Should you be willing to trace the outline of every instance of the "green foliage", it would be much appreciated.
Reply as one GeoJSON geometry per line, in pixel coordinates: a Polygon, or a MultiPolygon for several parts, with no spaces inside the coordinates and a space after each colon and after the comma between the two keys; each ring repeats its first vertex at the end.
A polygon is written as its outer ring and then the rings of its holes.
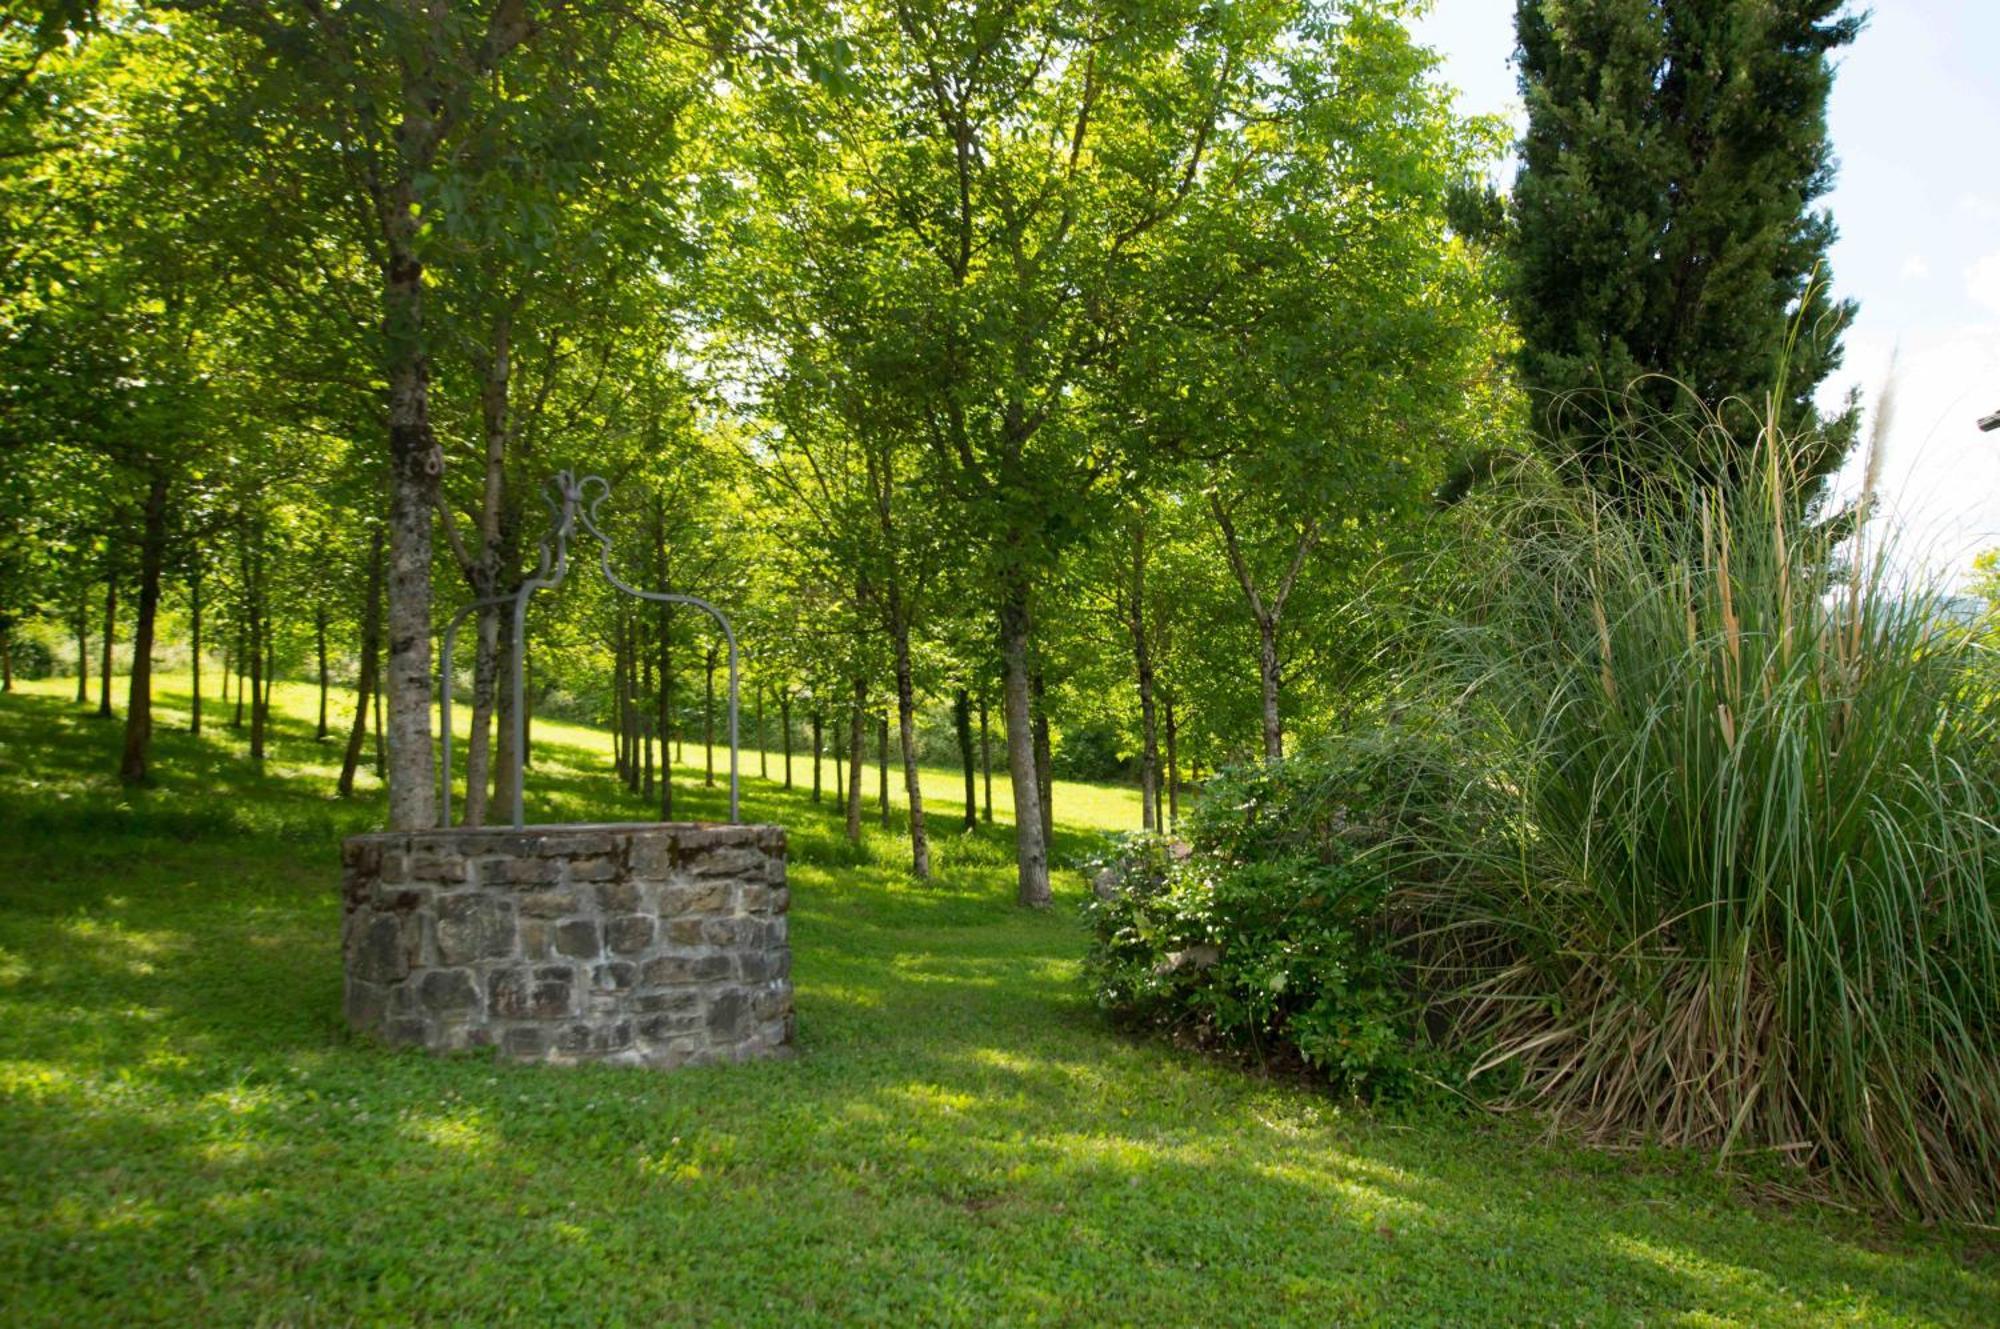
{"type": "Polygon", "coordinates": [[[1344,1092],[1378,1100],[1415,1098],[1431,1082],[1434,1058],[1419,1049],[1407,969],[1391,953],[1387,931],[1389,879],[1343,830],[1348,812],[1328,795],[1351,787],[1322,760],[1298,759],[1229,772],[1212,781],[1194,819],[1191,845],[1179,846],[1155,836],[1132,836],[1089,866],[1097,896],[1084,906],[1094,939],[1088,967],[1099,1004],[1123,1021],[1284,1064],[1303,1064],[1344,1092]]]}
{"type": "Polygon", "coordinates": [[[1682,493],[1651,507],[1694,514],[1665,523],[1537,476],[1478,509],[1465,536],[1458,610],[1439,625],[1434,660],[1411,680],[1415,714],[1452,715],[1459,776],[1406,825],[1425,983],[1490,1070],[1505,1068],[1510,1100],[1548,1108],[1594,1134],[1790,1159],[1873,1203],[1911,1213],[1992,1223],[2000,1207],[2000,863],[2000,699],[1979,685],[1991,662],[1972,635],[1943,629],[1937,596],[1897,586],[1879,549],[1837,552],[1798,512],[1786,458],[1768,452],[1742,485],[1682,493]]]}
{"type": "Polygon", "coordinates": [[[1524,341],[1522,367],[1547,435],[1563,457],[1576,452],[1589,477],[1612,490],[1677,467],[1731,473],[1753,450],[1765,408],[1774,400],[1799,449],[1796,480],[1810,490],[1839,465],[1854,437],[1855,412],[1822,423],[1813,405],[1814,390],[1840,363],[1840,341],[1856,307],[1830,298],[1824,269],[1836,228],[1813,204],[1832,186],[1833,160],[1825,118],[1836,54],[1862,26],[1841,0],[1519,0],[1517,23],[1528,124],[1514,196],[1513,311],[1524,341]],[[1706,402],[1725,412],[1733,446],[1724,456],[1622,455],[1603,422],[1628,385],[1655,409],[1679,411],[1706,402]]]}
{"type": "MultiPolygon", "coordinates": [[[[383,1051],[341,1028],[337,835],[380,824],[380,790],[368,776],[351,804],[331,797],[334,751],[313,741],[311,690],[280,684],[272,757],[260,773],[239,761],[226,735],[186,736],[184,681],[162,678],[159,784],[127,791],[108,776],[112,731],[66,710],[61,679],[0,700],[0,1122],[9,1144],[0,1197],[0,1265],[9,1322],[23,1325],[453,1323],[767,1325],[1093,1323],[1656,1323],[1986,1325],[2000,1296],[2000,1261],[1977,1235],[1877,1226],[1828,1209],[1751,1205],[1701,1164],[1655,1153],[1607,1157],[1489,1119],[1407,1117],[1392,1122],[1159,1045],[1111,1038],[1081,996],[1074,915],[1015,910],[1005,829],[941,838],[938,883],[911,884],[895,837],[872,827],[850,860],[833,809],[750,779],[746,810],[789,827],[801,1056],[794,1061],[655,1074],[602,1066],[556,1069],[383,1051]]],[[[530,806],[565,817],[631,819],[648,806],[606,777],[607,734],[542,723],[530,806]]],[[[1059,791],[1059,847],[1080,853],[1087,832],[1131,823],[1129,791],[1059,791]]],[[[692,789],[693,810],[713,816],[715,795],[692,789]]]]}

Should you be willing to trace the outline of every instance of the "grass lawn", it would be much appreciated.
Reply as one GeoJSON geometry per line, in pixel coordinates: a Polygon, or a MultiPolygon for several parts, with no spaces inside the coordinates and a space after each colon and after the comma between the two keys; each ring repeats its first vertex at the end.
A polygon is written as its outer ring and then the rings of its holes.
{"type": "MultiPolygon", "coordinates": [[[[1990,1235],[1885,1229],[1829,1209],[1757,1207],[1688,1158],[1619,1156],[1544,1145],[1528,1124],[1475,1118],[1389,1119],[1106,1030],[1081,987],[1074,873],[1045,915],[1015,909],[1005,831],[940,831],[936,884],[909,882],[900,841],[873,826],[859,852],[841,840],[834,809],[750,776],[745,814],[791,829],[799,1057],[792,1062],[671,1072],[533,1068],[381,1050],[349,1036],[341,1021],[337,839],[381,820],[379,791],[345,805],[331,796],[336,746],[311,741],[307,687],[280,687],[281,728],[265,771],[253,772],[226,726],[190,739],[179,693],[163,696],[156,788],[128,796],[111,781],[119,727],[83,716],[52,681],[0,699],[0,1314],[8,1323],[1054,1324],[1994,1324],[2000,1321],[2000,1247],[1990,1235]]],[[[531,819],[643,815],[607,777],[604,735],[538,724],[531,819]]],[[[1078,854],[1097,828],[1136,821],[1136,794],[1058,788],[1059,854],[1078,854]]],[[[695,790],[689,810],[717,816],[723,791],[695,790]]],[[[940,805],[956,791],[953,773],[935,773],[940,805]]]]}

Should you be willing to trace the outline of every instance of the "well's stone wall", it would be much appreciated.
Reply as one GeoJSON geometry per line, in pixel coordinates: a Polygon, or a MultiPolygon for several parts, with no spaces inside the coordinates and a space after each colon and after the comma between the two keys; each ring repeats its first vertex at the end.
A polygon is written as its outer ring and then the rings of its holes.
{"type": "Polygon", "coordinates": [[[608,824],[370,834],[351,837],[343,845],[345,1008],[350,1023],[391,1043],[445,1050],[491,1047],[510,1059],[554,1062],[599,1061],[657,1067],[785,1055],[793,1034],[784,831],[776,827],[669,824],[608,824]]]}

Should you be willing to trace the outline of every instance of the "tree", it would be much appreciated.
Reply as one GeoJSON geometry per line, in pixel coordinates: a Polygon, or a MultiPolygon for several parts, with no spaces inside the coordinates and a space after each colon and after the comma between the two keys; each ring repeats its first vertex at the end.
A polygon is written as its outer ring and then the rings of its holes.
{"type": "Polygon", "coordinates": [[[1855,437],[1855,411],[1822,420],[1813,391],[1841,362],[1841,340],[1856,307],[1830,296],[1826,260],[1837,231],[1829,215],[1812,207],[1831,187],[1834,169],[1826,121],[1834,56],[1863,26],[1842,0],[1520,0],[1517,16],[1521,84],[1529,119],[1514,196],[1513,311],[1524,340],[1520,363],[1546,440],[1566,462],[1572,450],[1589,480],[1616,493],[1670,467],[1726,477],[1749,455],[1770,406],[1789,435],[1812,440],[1798,464],[1802,487],[1812,490],[1839,465],[1855,437]],[[1682,431],[1634,432],[1618,428],[1627,389],[1649,410],[1675,413],[1698,401],[1725,413],[1730,456],[1689,455],[1682,431]]]}

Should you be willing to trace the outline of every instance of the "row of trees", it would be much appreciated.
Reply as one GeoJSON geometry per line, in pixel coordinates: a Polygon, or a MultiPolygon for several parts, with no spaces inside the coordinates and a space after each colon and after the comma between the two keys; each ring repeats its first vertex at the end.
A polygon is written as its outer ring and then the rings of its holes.
{"type": "MultiPolygon", "coordinates": [[[[36,614],[116,625],[119,596],[134,608],[124,776],[146,778],[153,650],[164,601],[266,687],[283,642],[311,639],[318,668],[358,682],[347,784],[364,748],[362,714],[385,699],[391,824],[435,821],[434,637],[447,608],[507,594],[532,567],[543,477],[560,468],[607,475],[626,578],[724,603],[741,621],[752,690],[847,760],[848,823],[858,833],[863,748],[884,715],[903,767],[914,872],[930,870],[917,761],[925,709],[951,705],[970,787],[973,716],[1003,737],[1023,902],[1047,901],[1049,792],[1058,735],[1116,731],[1159,825],[1182,766],[1283,753],[1288,730],[1332,718],[1399,644],[1394,596],[1353,612],[1355,584],[1415,535],[1446,479],[1514,435],[1513,338],[1503,299],[1550,310],[1548,218],[1575,214],[1549,191],[1575,179],[1540,128],[1579,85],[1562,62],[1604,34],[1523,3],[1525,67],[1538,124],[1513,217],[1476,183],[1497,131],[1454,115],[1396,0],[1153,0],[1112,10],[1061,0],[843,5],[384,0],[277,7],[237,0],[46,5],[0,26],[0,449],[0,631],[36,614]]],[[[642,786],[655,749],[715,684],[715,645],[692,616],[577,589],[535,611],[532,692],[613,723],[624,776],[642,786]]],[[[467,818],[511,801],[507,635],[490,607],[470,635],[467,818]]],[[[1814,232],[1792,239],[1766,294],[1779,332],[1799,307],[1814,232]]],[[[1553,366],[1578,314],[1528,328],[1531,371],[1553,366]]],[[[1797,152],[1796,218],[1824,168],[1823,135],[1797,152]]],[[[1681,70],[1689,24],[1666,18],[1658,58],[1681,70]]],[[[1716,299],[1680,283],[1667,296],[1706,311],[1716,299]]],[[[1835,39],[1792,42],[1822,68],[1835,39]]],[[[1684,318],[1670,338],[1713,341],[1684,318]]]]}

